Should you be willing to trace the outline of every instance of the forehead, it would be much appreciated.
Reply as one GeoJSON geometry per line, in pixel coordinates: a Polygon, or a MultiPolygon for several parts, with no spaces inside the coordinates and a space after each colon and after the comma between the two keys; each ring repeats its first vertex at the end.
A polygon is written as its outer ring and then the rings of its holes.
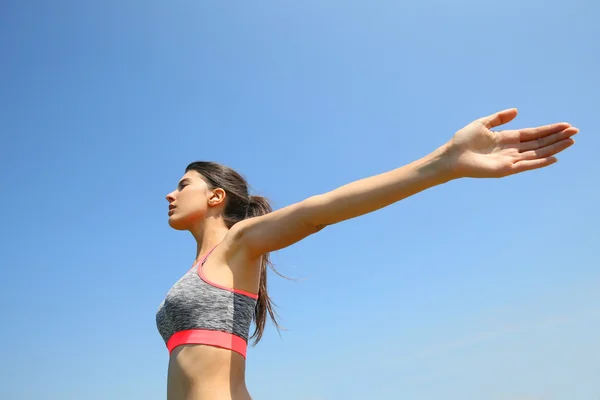
{"type": "Polygon", "coordinates": [[[202,181],[201,177],[199,173],[195,171],[189,171],[183,175],[180,179],[180,182],[186,181],[193,182],[198,182],[202,181]]]}

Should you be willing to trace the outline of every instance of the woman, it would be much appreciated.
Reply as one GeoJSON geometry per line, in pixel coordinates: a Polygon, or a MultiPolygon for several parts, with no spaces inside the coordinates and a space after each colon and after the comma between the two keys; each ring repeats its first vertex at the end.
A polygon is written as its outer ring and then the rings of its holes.
{"type": "Polygon", "coordinates": [[[517,114],[517,109],[508,109],[477,120],[455,133],[451,140],[430,154],[403,167],[345,185],[330,192],[315,196],[273,212],[265,198],[248,195],[247,184],[241,176],[227,167],[207,162],[197,162],[189,165],[176,190],[167,195],[169,206],[169,224],[173,229],[190,231],[197,242],[196,259],[191,269],[172,288],[161,305],[157,314],[157,325],[170,353],[168,380],[168,400],[251,400],[245,384],[245,360],[250,324],[254,319],[256,328],[251,338],[258,342],[262,336],[267,314],[276,322],[267,288],[266,268],[270,252],[287,247],[330,225],[374,211],[431,187],[459,178],[497,178],[548,166],[557,161],[554,156],[575,143],[571,137],[579,131],[566,122],[533,128],[495,132],[491,129],[513,120],[517,114]]]}

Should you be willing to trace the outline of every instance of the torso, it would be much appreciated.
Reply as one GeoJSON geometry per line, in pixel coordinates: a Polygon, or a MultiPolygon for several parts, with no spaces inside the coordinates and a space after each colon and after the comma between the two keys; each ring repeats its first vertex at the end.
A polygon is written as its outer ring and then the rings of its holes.
{"type": "Polygon", "coordinates": [[[160,307],[157,316],[159,330],[165,339],[175,337],[170,333],[183,330],[188,331],[195,319],[186,320],[188,314],[199,313],[196,318],[196,327],[204,323],[202,309],[206,309],[205,314],[213,314],[218,317],[212,320],[229,321],[222,325],[206,322],[204,328],[224,331],[228,324],[232,326],[228,332],[218,332],[223,335],[229,335],[237,341],[238,351],[209,344],[186,343],[177,345],[171,350],[168,369],[167,400],[251,400],[245,381],[245,356],[239,350],[239,337],[247,337],[249,333],[242,328],[247,326],[247,313],[254,299],[251,294],[258,292],[260,260],[255,266],[244,265],[240,260],[230,260],[225,264],[223,253],[225,245],[220,244],[202,266],[202,259],[175,284],[160,307]],[[225,297],[229,305],[229,316],[225,311],[225,297]],[[212,305],[211,296],[219,297],[219,301],[212,305]],[[231,308],[233,312],[236,327],[233,328],[231,308]],[[173,314],[183,314],[183,318],[174,318],[173,314]],[[188,300],[182,301],[182,291],[188,300]]]}
{"type": "Polygon", "coordinates": [[[170,357],[168,370],[167,389],[167,400],[251,400],[245,381],[245,359],[237,353],[232,351],[204,345],[182,345],[174,349],[170,357]]]}

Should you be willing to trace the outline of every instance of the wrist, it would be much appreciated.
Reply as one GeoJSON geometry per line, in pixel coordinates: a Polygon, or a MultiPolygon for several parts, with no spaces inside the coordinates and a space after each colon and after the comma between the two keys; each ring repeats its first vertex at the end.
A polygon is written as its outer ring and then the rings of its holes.
{"type": "Polygon", "coordinates": [[[425,169],[435,176],[442,184],[462,177],[457,170],[456,165],[456,158],[452,143],[448,142],[435,150],[427,156],[426,156],[424,165],[425,169]]]}

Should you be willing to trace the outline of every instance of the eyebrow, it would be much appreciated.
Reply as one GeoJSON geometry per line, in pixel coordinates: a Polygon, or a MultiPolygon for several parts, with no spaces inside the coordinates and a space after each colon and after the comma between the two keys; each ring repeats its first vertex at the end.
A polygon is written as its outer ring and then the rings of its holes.
{"type": "Polygon", "coordinates": [[[189,178],[185,178],[183,179],[178,183],[178,187],[182,185],[184,183],[191,183],[190,179],[189,178]]]}

